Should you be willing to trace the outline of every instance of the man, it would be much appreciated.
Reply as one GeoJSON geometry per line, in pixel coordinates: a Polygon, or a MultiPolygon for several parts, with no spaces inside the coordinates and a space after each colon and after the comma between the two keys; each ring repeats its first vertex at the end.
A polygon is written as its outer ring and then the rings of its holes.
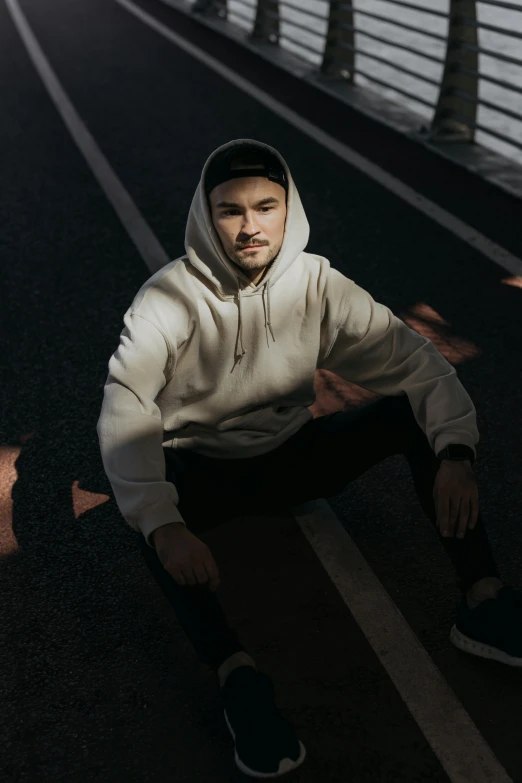
{"type": "Polygon", "coordinates": [[[219,584],[219,570],[208,547],[195,535],[233,516],[334,495],[349,482],[390,455],[402,453],[408,461],[419,500],[455,567],[462,596],[450,639],[459,649],[516,666],[522,665],[522,638],[518,592],[501,582],[478,508],[478,490],[472,467],[478,437],[475,408],[452,367],[430,341],[409,328],[384,305],[331,266],[326,258],[305,251],[310,227],[286,161],[268,144],[241,138],[218,147],[207,159],[188,214],[184,255],[166,266],[144,284],[125,315],[120,344],[110,361],[98,431],[104,465],[122,515],[136,532],[145,558],[200,658],[218,673],[226,722],[235,741],[237,767],[252,777],[280,776],[301,764],[306,752],[289,723],[275,709],[271,678],[259,671],[228,624],[215,592],[219,584]],[[309,409],[314,402],[314,372],[321,367],[384,397],[361,408],[314,418],[309,409]]]}

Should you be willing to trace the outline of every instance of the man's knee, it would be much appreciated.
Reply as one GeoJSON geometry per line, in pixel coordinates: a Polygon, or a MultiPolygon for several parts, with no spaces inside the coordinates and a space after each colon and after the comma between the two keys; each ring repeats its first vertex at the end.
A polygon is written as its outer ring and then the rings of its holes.
{"type": "Polygon", "coordinates": [[[412,422],[416,423],[412,408],[408,397],[405,393],[403,394],[386,398],[386,399],[390,401],[390,407],[394,414],[404,421],[411,425],[412,422]]]}
{"type": "Polygon", "coordinates": [[[403,394],[392,397],[386,398],[389,402],[390,410],[390,417],[392,425],[396,431],[403,451],[407,450],[413,442],[417,443],[421,440],[427,440],[426,435],[415,418],[411,404],[407,395],[403,394]]]}

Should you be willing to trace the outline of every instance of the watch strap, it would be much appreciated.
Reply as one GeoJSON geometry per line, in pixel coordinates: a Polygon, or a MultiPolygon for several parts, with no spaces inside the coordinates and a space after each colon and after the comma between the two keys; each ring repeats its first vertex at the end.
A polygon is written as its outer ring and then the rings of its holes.
{"type": "Polygon", "coordinates": [[[463,444],[449,444],[437,454],[437,459],[442,460],[458,461],[469,460],[472,465],[475,461],[475,456],[472,448],[463,444]]]}

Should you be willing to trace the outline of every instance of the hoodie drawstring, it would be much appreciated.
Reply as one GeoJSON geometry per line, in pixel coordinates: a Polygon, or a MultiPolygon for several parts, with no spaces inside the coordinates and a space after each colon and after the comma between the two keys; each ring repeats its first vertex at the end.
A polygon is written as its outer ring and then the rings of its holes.
{"type": "MultiPolygon", "coordinates": [[[[241,352],[236,354],[236,363],[240,362],[242,358],[246,353],[243,343],[242,326],[242,313],[241,296],[240,279],[237,277],[238,285],[238,308],[239,312],[238,327],[238,340],[241,352]]],[[[267,344],[268,342],[268,328],[275,343],[275,337],[271,326],[270,303],[270,291],[267,280],[264,286],[262,296],[267,295],[267,305],[265,310],[266,314],[265,321],[265,328],[267,335],[267,344]]]]}
{"type": "MultiPolygon", "coordinates": [[[[267,319],[265,323],[265,329],[267,325],[270,330],[274,343],[275,341],[275,337],[272,329],[270,317],[270,290],[267,281],[264,288],[267,295],[267,309],[268,313],[267,315],[267,319]]],[[[267,336],[267,344],[268,342],[268,334],[267,336]]]]}
{"type": "MultiPolygon", "coordinates": [[[[238,340],[240,344],[241,348],[241,353],[237,353],[237,347],[236,348],[235,364],[241,362],[243,356],[246,352],[244,348],[242,336],[242,318],[241,299],[241,295],[240,282],[238,277],[238,307],[239,311],[238,326],[238,340]]],[[[236,342],[236,347],[237,345],[237,340],[236,342]]]]}

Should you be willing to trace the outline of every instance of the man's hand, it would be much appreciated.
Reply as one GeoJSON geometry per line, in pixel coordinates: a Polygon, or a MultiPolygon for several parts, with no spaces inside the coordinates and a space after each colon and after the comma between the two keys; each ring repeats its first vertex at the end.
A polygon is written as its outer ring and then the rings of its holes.
{"type": "Polygon", "coordinates": [[[171,523],[162,526],[153,531],[152,539],[161,563],[179,585],[183,586],[209,583],[210,590],[215,592],[219,586],[220,582],[218,569],[210,550],[206,544],[189,531],[183,523],[171,523]]]}
{"type": "Polygon", "coordinates": [[[457,531],[457,538],[464,538],[466,528],[473,529],[477,521],[479,507],[477,482],[469,460],[457,461],[443,460],[435,478],[433,496],[437,517],[437,525],[442,536],[453,536],[457,531]]]}

